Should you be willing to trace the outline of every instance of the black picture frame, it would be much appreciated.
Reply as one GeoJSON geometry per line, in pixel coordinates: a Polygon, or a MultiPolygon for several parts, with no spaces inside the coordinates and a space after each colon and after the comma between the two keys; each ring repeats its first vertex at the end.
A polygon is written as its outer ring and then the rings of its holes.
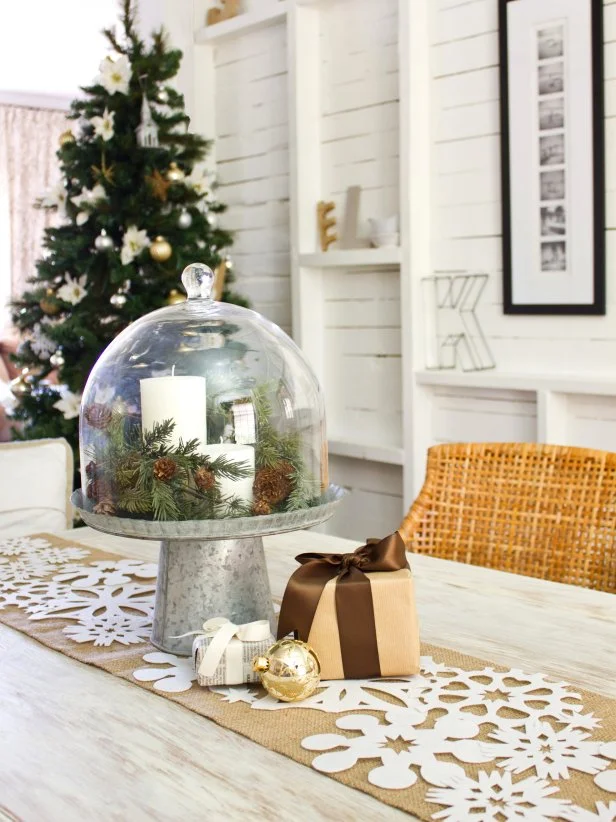
{"type": "Polygon", "coordinates": [[[515,273],[512,268],[511,179],[511,137],[509,115],[509,51],[508,10],[514,3],[533,3],[537,0],[499,0],[500,101],[502,210],[503,229],[502,238],[503,264],[503,306],[505,315],[604,315],[606,310],[605,243],[604,102],[603,39],[603,3],[598,0],[578,0],[589,4],[591,19],[591,46],[592,98],[592,144],[588,148],[592,150],[593,188],[592,200],[593,208],[593,255],[592,270],[588,274],[593,283],[593,301],[580,304],[566,303],[551,303],[515,302],[513,294],[515,273]]]}

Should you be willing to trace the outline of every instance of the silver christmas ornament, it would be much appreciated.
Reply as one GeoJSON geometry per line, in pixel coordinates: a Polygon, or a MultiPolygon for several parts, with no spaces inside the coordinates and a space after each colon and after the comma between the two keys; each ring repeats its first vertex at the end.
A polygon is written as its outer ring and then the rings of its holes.
{"type": "Polygon", "coordinates": [[[206,217],[206,219],[210,227],[215,228],[216,228],[218,224],[218,220],[217,215],[212,212],[209,212],[206,217]]]}
{"type": "Polygon", "coordinates": [[[161,89],[158,93],[157,98],[160,103],[166,104],[168,101],[169,97],[168,93],[165,89],[161,89]]]}
{"type": "Polygon", "coordinates": [[[232,269],[234,264],[233,263],[232,259],[230,257],[226,257],[225,259],[225,263],[227,270],[231,270],[232,269]]]}
{"type": "Polygon", "coordinates": [[[104,229],[103,229],[99,235],[95,238],[94,245],[96,250],[101,252],[105,251],[109,251],[113,249],[113,242],[112,238],[108,235],[104,229]]]}
{"type": "Polygon", "coordinates": [[[55,368],[60,368],[65,364],[65,360],[62,353],[61,349],[58,349],[55,353],[51,355],[50,360],[50,364],[55,368]]]}
{"type": "Polygon", "coordinates": [[[187,210],[183,210],[180,214],[178,220],[178,227],[182,229],[186,229],[190,227],[192,223],[192,216],[187,210]]]}
{"type": "Polygon", "coordinates": [[[110,300],[110,304],[116,308],[120,308],[124,306],[127,302],[127,298],[125,294],[119,292],[111,296],[110,300]]]}

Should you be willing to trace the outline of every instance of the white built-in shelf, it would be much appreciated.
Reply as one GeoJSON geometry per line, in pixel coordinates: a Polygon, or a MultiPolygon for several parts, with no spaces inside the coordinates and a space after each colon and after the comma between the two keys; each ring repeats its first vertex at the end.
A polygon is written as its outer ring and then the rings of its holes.
{"type": "Polygon", "coordinates": [[[417,383],[424,385],[528,391],[547,391],[566,394],[580,394],[610,396],[616,396],[616,379],[609,375],[597,375],[586,377],[580,375],[502,372],[491,370],[471,372],[462,372],[451,370],[421,370],[414,373],[417,383]]]}
{"type": "Polygon", "coordinates": [[[403,449],[399,447],[376,444],[371,444],[348,441],[340,439],[331,439],[328,441],[329,453],[336,456],[344,456],[357,459],[362,459],[371,461],[403,466],[404,462],[404,453],[403,449]]]}
{"type": "Polygon", "coordinates": [[[301,267],[310,268],[357,268],[361,267],[370,268],[395,268],[400,266],[401,260],[401,249],[398,245],[391,247],[348,249],[306,254],[300,254],[299,263],[301,267]]]}
{"type": "Polygon", "coordinates": [[[240,14],[233,18],[208,26],[199,29],[195,34],[195,43],[201,43],[216,44],[236,38],[241,36],[285,21],[288,10],[288,0],[278,0],[274,2],[268,2],[256,10],[240,14]]]}

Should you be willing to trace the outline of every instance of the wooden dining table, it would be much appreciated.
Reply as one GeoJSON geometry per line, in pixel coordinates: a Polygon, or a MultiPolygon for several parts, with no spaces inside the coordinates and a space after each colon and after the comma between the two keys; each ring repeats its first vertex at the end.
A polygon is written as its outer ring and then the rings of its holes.
{"type": "MultiPolygon", "coordinates": [[[[146,690],[60,654],[0,624],[0,819],[30,822],[161,821],[299,820],[303,822],[410,819],[408,815],[286,758],[146,690]]],[[[411,557],[423,641],[531,672],[542,672],[571,683],[616,698],[616,595],[416,555],[411,557]]],[[[299,532],[264,539],[273,595],[281,597],[297,553],[308,550],[344,552],[356,547],[350,541],[315,533],[299,532]]],[[[156,560],[157,547],[151,543],[105,535],[88,528],[57,533],[60,537],[125,557],[156,560]]]]}

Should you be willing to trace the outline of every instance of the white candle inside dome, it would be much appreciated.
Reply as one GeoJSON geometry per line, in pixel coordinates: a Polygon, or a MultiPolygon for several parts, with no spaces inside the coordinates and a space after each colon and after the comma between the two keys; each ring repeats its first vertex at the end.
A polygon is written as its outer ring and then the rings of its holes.
{"type": "Polygon", "coordinates": [[[217,484],[223,496],[227,497],[232,496],[240,499],[251,506],[253,499],[253,487],[255,472],[255,451],[254,446],[234,443],[210,443],[204,446],[203,453],[212,462],[221,456],[230,461],[241,465],[249,470],[249,476],[241,479],[232,479],[224,477],[217,477],[217,484]]]}
{"type": "Polygon", "coordinates": [[[203,454],[203,447],[206,440],[206,377],[192,376],[172,376],[146,378],[140,381],[142,423],[142,431],[151,431],[155,424],[159,424],[171,418],[175,424],[169,443],[176,448],[180,441],[186,442],[195,439],[199,441],[199,452],[203,454]]]}

